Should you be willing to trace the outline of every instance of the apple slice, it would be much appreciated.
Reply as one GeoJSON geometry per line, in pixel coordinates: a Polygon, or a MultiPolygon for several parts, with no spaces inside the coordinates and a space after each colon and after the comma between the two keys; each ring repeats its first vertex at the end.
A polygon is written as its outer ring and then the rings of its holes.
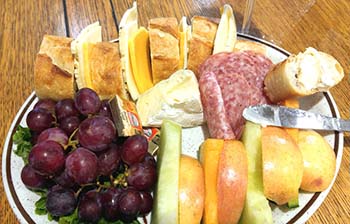
{"type": "Polygon", "coordinates": [[[179,185],[179,224],[200,223],[202,217],[204,205],[204,178],[203,169],[201,165],[198,160],[189,156],[185,155],[181,155],[180,162],[179,185]]]}
{"type": "Polygon", "coordinates": [[[220,155],[218,165],[217,188],[217,199],[218,223],[238,223],[243,209],[246,196],[247,187],[248,171],[248,164],[246,151],[242,142],[235,140],[225,140],[223,149],[220,155]]]}
{"type": "Polygon", "coordinates": [[[268,224],[273,223],[272,215],[272,211],[266,198],[263,191],[262,168],[262,160],[261,137],[261,126],[248,121],[246,122],[242,137],[243,143],[247,152],[248,162],[248,184],[245,204],[242,215],[240,219],[240,223],[244,224],[257,223],[261,223],[268,224]]]}
{"type": "Polygon", "coordinates": [[[178,224],[179,217],[178,210],[179,175],[180,167],[180,159],[182,143],[182,131],[181,126],[176,123],[169,120],[164,120],[161,126],[160,145],[157,157],[157,167],[158,179],[154,194],[154,199],[151,223],[156,224],[161,224],[165,223],[170,224],[178,224]]]}
{"type": "Polygon", "coordinates": [[[330,184],[335,174],[336,164],[336,159],[335,154],[333,150],[330,146],[320,134],[312,130],[300,130],[299,133],[298,144],[302,154],[304,163],[304,171],[301,184],[301,189],[306,191],[313,192],[317,192],[325,190],[330,184]]]}
{"type": "Polygon", "coordinates": [[[263,181],[264,193],[267,198],[275,202],[279,205],[285,204],[289,201],[298,197],[298,191],[301,183],[303,172],[303,158],[298,146],[293,139],[284,129],[275,127],[264,127],[262,130],[262,150],[263,172],[263,181]]]}
{"type": "Polygon", "coordinates": [[[217,209],[218,205],[217,196],[217,183],[218,165],[221,151],[222,151],[224,143],[224,139],[206,139],[200,148],[200,160],[203,166],[204,171],[205,189],[205,198],[203,219],[202,220],[203,224],[209,224],[218,223],[218,216],[217,209]]]}

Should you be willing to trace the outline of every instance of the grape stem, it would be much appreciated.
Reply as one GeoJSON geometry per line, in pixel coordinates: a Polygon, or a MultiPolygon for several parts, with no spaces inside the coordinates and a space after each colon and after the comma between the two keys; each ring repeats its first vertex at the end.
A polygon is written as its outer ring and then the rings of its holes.
{"type": "Polygon", "coordinates": [[[65,146],[64,147],[65,151],[70,145],[73,149],[72,151],[77,148],[77,144],[80,142],[77,140],[73,140],[73,138],[78,130],[80,129],[78,128],[74,130],[70,136],[68,140],[68,144],[65,146]]]}

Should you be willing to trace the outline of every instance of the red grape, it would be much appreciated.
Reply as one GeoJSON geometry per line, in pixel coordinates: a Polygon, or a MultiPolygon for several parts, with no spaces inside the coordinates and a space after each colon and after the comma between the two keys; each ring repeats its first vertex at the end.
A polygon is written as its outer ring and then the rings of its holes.
{"type": "Polygon", "coordinates": [[[104,192],[103,192],[101,196],[101,200],[103,207],[103,215],[106,220],[111,221],[115,221],[119,219],[118,201],[119,197],[123,191],[121,189],[112,187],[113,188],[109,188],[104,192]]]}
{"type": "Polygon", "coordinates": [[[113,120],[109,104],[108,100],[103,100],[101,103],[101,107],[98,113],[99,115],[107,117],[111,120],[113,121],[113,120]]]}
{"type": "Polygon", "coordinates": [[[148,143],[147,138],[141,135],[135,135],[130,137],[123,143],[122,148],[122,152],[121,156],[123,161],[127,164],[130,165],[137,163],[139,163],[143,161],[147,153],[148,147],[148,143]]]}
{"type": "Polygon", "coordinates": [[[109,147],[106,152],[101,153],[98,157],[98,166],[99,174],[107,176],[112,174],[119,166],[120,162],[120,157],[119,148],[117,144],[111,143],[109,147]]]}
{"type": "Polygon", "coordinates": [[[56,127],[52,128],[47,129],[40,133],[39,137],[38,135],[37,143],[39,143],[47,140],[51,140],[61,144],[62,146],[66,146],[68,143],[68,137],[65,132],[61,129],[56,127]]]}
{"type": "Polygon", "coordinates": [[[79,117],[75,116],[70,116],[68,117],[64,117],[60,122],[59,127],[69,136],[79,127],[80,121],[79,117]]]}
{"type": "Polygon", "coordinates": [[[27,187],[30,189],[39,189],[44,187],[47,181],[47,180],[44,176],[40,175],[37,173],[35,171],[32,167],[27,164],[28,165],[24,166],[21,172],[21,177],[22,181],[25,185],[27,187]]]}
{"type": "Polygon", "coordinates": [[[52,126],[54,122],[54,118],[50,112],[45,109],[39,108],[31,110],[26,118],[26,122],[29,128],[34,131],[39,132],[51,127],[52,126]]]}
{"type": "Polygon", "coordinates": [[[118,208],[120,215],[121,220],[125,222],[130,222],[134,220],[137,216],[140,210],[141,201],[141,197],[138,191],[136,191],[132,189],[128,189],[122,193],[119,198],[118,203],[118,208]]]}
{"type": "Polygon", "coordinates": [[[75,182],[79,184],[80,185],[90,183],[94,181],[96,179],[97,175],[97,169],[98,161],[96,155],[92,152],[87,149],[80,147],[75,150],[68,155],[65,162],[67,174],[73,178],[75,182]]]}
{"type": "Polygon", "coordinates": [[[54,177],[54,179],[55,183],[56,183],[63,187],[68,188],[75,188],[77,185],[72,177],[68,175],[67,171],[65,170],[59,175],[54,177]]]}
{"type": "Polygon", "coordinates": [[[77,201],[74,193],[75,192],[70,189],[64,188],[58,185],[54,185],[49,191],[47,195],[46,207],[49,213],[54,216],[58,217],[61,216],[65,216],[71,214],[75,210],[77,201]]]}
{"type": "Polygon", "coordinates": [[[153,198],[150,192],[149,192],[142,191],[138,193],[140,193],[141,201],[140,207],[140,211],[139,215],[147,215],[152,210],[153,206],[153,198]]]}
{"type": "Polygon", "coordinates": [[[75,107],[73,99],[64,99],[59,101],[58,101],[55,107],[55,110],[56,116],[59,121],[64,118],[66,117],[73,116],[79,116],[79,112],[75,107]]]}
{"type": "Polygon", "coordinates": [[[86,119],[80,124],[78,132],[78,139],[81,145],[93,151],[97,152],[106,149],[116,136],[116,130],[114,125],[112,121],[106,117],[100,116],[94,116],[86,119]]]}
{"type": "Polygon", "coordinates": [[[34,146],[29,154],[29,163],[39,174],[48,176],[56,174],[62,171],[64,167],[65,162],[65,158],[63,148],[60,144],[54,141],[49,140],[47,141],[41,142],[37,144],[34,146]]]}
{"type": "Polygon", "coordinates": [[[87,88],[82,88],[76,93],[75,98],[75,104],[76,108],[80,111],[80,113],[84,115],[95,114],[99,112],[101,105],[101,101],[98,96],[96,92],[94,90],[87,88]]]}
{"type": "Polygon", "coordinates": [[[34,105],[34,109],[39,108],[45,109],[51,113],[54,114],[55,112],[55,108],[56,102],[54,100],[48,99],[41,99],[34,105]]]}
{"type": "Polygon", "coordinates": [[[148,164],[155,167],[156,169],[156,161],[154,157],[155,156],[152,156],[148,151],[145,157],[143,162],[142,160],[142,163],[147,164],[148,164]]]}
{"type": "Polygon", "coordinates": [[[99,192],[95,191],[96,190],[91,190],[84,194],[81,198],[78,205],[78,216],[80,221],[90,223],[97,223],[100,219],[102,216],[102,205],[99,192]]]}
{"type": "Polygon", "coordinates": [[[156,182],[157,177],[156,172],[156,168],[153,166],[149,164],[140,163],[136,163],[131,166],[128,170],[127,181],[128,185],[133,187],[138,190],[142,191],[146,191],[151,190],[154,186],[156,182]]]}

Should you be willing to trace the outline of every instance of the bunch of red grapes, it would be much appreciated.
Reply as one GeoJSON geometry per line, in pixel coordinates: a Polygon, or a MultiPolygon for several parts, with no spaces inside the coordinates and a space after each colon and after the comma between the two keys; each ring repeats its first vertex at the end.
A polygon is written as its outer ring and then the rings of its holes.
{"type": "Polygon", "coordinates": [[[136,135],[126,138],[118,138],[109,107],[108,101],[101,101],[96,93],[92,89],[84,88],[77,92],[74,99],[65,99],[57,102],[47,99],[39,101],[29,113],[26,120],[32,134],[33,145],[28,158],[29,163],[22,169],[21,177],[23,182],[29,189],[48,189],[46,205],[47,210],[52,216],[57,217],[71,215],[77,208],[79,220],[83,222],[96,223],[102,218],[111,221],[121,220],[125,222],[130,222],[140,217],[145,217],[152,209],[153,199],[151,193],[156,182],[156,162],[153,156],[148,153],[148,141],[143,135],[136,135]]]}

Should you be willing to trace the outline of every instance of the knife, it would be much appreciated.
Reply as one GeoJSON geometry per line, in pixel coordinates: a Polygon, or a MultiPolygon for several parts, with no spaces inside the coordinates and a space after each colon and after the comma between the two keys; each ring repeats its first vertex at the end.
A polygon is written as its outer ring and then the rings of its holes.
{"type": "Polygon", "coordinates": [[[330,117],[320,114],[309,112],[304,110],[298,109],[289,108],[284,106],[270,105],[265,104],[261,105],[257,105],[248,107],[244,109],[243,113],[243,117],[247,120],[263,125],[269,125],[274,126],[295,128],[304,129],[327,130],[342,131],[350,131],[350,120],[346,120],[339,118],[330,117]]]}

